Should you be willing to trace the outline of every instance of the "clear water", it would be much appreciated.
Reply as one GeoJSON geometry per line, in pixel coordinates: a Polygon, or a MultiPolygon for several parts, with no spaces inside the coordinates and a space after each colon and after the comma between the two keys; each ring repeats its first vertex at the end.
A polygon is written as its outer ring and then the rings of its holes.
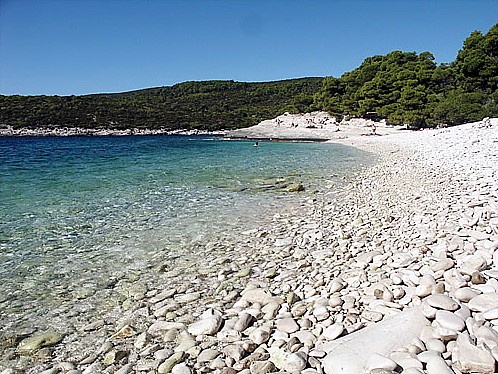
{"type": "Polygon", "coordinates": [[[97,293],[124,274],[134,271],[147,272],[159,263],[175,256],[195,256],[196,243],[205,243],[221,236],[228,242],[242,231],[261,226],[277,212],[297,207],[302,199],[309,197],[308,193],[286,193],[274,188],[276,181],[300,182],[309,190],[339,183],[342,176],[357,171],[360,165],[369,162],[369,155],[352,148],[334,144],[314,143],[262,143],[256,148],[251,142],[227,141],[218,138],[173,136],[144,136],[138,137],[9,138],[0,139],[0,335],[21,324],[28,325],[62,304],[70,311],[79,289],[83,287],[97,293]]]}

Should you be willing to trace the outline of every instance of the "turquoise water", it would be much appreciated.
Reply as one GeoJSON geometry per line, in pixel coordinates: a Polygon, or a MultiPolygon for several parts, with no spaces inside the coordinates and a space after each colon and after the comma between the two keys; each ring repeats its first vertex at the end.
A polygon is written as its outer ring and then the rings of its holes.
{"type": "Polygon", "coordinates": [[[74,303],[107,288],[130,272],[146,273],[174,256],[195,256],[195,247],[220,238],[229,242],[241,232],[263,225],[281,210],[297,208],[302,199],[309,198],[311,190],[339,184],[342,177],[358,170],[359,166],[369,162],[369,155],[349,147],[334,144],[314,143],[262,143],[256,148],[253,143],[198,136],[144,136],[133,137],[0,138],[0,324],[5,334],[8,329],[29,325],[63,303],[69,312],[74,303]],[[307,189],[302,193],[289,193],[275,187],[287,183],[302,183],[307,189]],[[83,286],[89,295],[78,293],[83,286]]]}

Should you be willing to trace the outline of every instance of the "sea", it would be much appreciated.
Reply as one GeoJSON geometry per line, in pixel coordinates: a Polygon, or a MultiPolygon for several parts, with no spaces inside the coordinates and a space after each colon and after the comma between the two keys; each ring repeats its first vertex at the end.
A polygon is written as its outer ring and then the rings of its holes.
{"type": "Polygon", "coordinates": [[[329,143],[283,142],[258,142],[227,140],[221,137],[204,136],[140,136],[0,138],[0,340],[20,331],[44,330],[52,323],[54,315],[60,320],[83,308],[100,315],[111,306],[98,294],[131,274],[152,279],[157,270],[157,265],[179,256],[196,257],[196,248],[221,238],[226,243],[237,239],[241,233],[270,223],[274,216],[283,212],[298,212],[303,201],[340,187],[346,179],[373,162],[372,155],[351,147],[329,143]],[[300,192],[288,192],[289,187],[299,185],[305,188],[300,192]]]}

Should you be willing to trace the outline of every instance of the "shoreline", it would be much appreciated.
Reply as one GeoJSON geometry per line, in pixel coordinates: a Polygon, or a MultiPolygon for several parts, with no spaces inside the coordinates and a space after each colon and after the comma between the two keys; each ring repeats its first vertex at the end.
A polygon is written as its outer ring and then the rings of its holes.
{"type": "Polygon", "coordinates": [[[230,249],[204,248],[196,264],[177,260],[166,269],[162,285],[120,285],[128,296],[119,309],[119,318],[111,323],[104,318],[82,327],[82,331],[102,337],[100,347],[83,347],[78,353],[64,354],[64,341],[56,345],[54,359],[39,365],[36,370],[60,370],[73,373],[112,372],[121,374],[144,372],[175,373],[214,372],[223,374],[281,372],[314,374],[342,372],[361,373],[396,373],[404,369],[406,373],[451,373],[453,369],[465,372],[493,373],[498,359],[498,138],[498,119],[493,119],[489,128],[477,123],[452,128],[376,137],[350,137],[334,141],[372,152],[380,157],[379,163],[363,171],[346,186],[309,198],[295,214],[274,216],[272,227],[262,227],[241,234],[240,242],[230,249]],[[366,346],[374,348],[375,352],[364,350],[366,346]]]}
{"type": "Polygon", "coordinates": [[[69,128],[65,127],[46,129],[36,129],[26,128],[14,129],[11,127],[6,128],[0,128],[0,137],[71,137],[84,136],[88,137],[105,136],[139,136],[172,135],[183,135],[188,136],[197,135],[224,136],[227,131],[189,130],[148,129],[129,129],[123,130],[91,128],[93,129],[79,128],[69,128]]]}

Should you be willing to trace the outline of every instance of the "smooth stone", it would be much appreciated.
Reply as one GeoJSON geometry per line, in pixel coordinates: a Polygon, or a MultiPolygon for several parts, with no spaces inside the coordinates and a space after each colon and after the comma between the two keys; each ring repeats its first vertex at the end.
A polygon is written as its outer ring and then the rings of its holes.
{"type": "Polygon", "coordinates": [[[241,313],[233,328],[237,331],[241,332],[248,328],[253,322],[255,319],[251,314],[247,313],[243,312],[245,313],[241,313]]]}
{"type": "Polygon", "coordinates": [[[199,354],[197,358],[197,362],[202,363],[209,362],[213,360],[220,355],[220,352],[214,349],[205,349],[199,354]]]}
{"type": "Polygon", "coordinates": [[[21,341],[18,346],[17,349],[20,355],[30,355],[42,348],[52,346],[62,341],[63,337],[61,334],[55,331],[48,331],[43,333],[37,334],[27,338],[21,341]]]}
{"type": "Polygon", "coordinates": [[[288,333],[292,333],[297,331],[299,330],[299,326],[293,318],[283,318],[285,319],[280,319],[276,321],[276,328],[281,331],[288,333]]]}
{"type": "Polygon", "coordinates": [[[457,289],[454,294],[455,298],[461,301],[466,302],[470,301],[473,298],[480,294],[481,293],[469,287],[462,287],[464,288],[457,289]]]}
{"type": "Polygon", "coordinates": [[[394,316],[387,318],[382,321],[333,341],[324,344],[321,348],[327,352],[327,355],[323,361],[323,366],[325,373],[329,374],[342,373],[361,373],[366,371],[367,360],[372,354],[376,353],[382,356],[387,356],[395,350],[409,345],[419,334],[424,326],[428,326],[431,323],[424,317],[419,308],[404,309],[405,310],[394,316]]]}
{"type": "Polygon", "coordinates": [[[110,350],[112,351],[106,353],[104,357],[103,362],[105,366],[108,366],[115,363],[119,361],[128,355],[128,352],[120,350],[110,350]]]}
{"type": "Polygon", "coordinates": [[[280,304],[284,303],[282,298],[272,296],[269,292],[263,289],[250,289],[242,292],[242,296],[241,299],[248,301],[252,303],[259,303],[265,305],[271,303],[275,303],[280,304]]]}
{"type": "Polygon", "coordinates": [[[148,328],[148,333],[153,336],[157,336],[163,333],[164,331],[169,330],[183,330],[186,326],[182,323],[176,322],[162,321],[158,321],[154,323],[148,328]]]}
{"type": "Polygon", "coordinates": [[[196,342],[192,335],[185,331],[184,331],[178,335],[178,345],[175,349],[175,352],[184,352],[192,348],[192,347],[196,346],[196,342]]]}
{"type": "Polygon", "coordinates": [[[366,363],[366,370],[371,371],[371,370],[380,368],[382,369],[393,370],[397,368],[398,364],[394,361],[389,358],[376,353],[373,353],[368,359],[366,363]]]}
{"type": "Polygon", "coordinates": [[[221,326],[222,321],[222,317],[218,315],[212,315],[212,316],[204,318],[190,325],[187,330],[189,333],[195,336],[202,335],[211,335],[216,334],[219,330],[221,326]]]}
{"type": "Polygon", "coordinates": [[[458,335],[455,348],[452,353],[453,362],[455,363],[455,367],[462,372],[465,373],[475,372],[489,374],[494,373],[495,365],[495,360],[489,351],[478,348],[471,343],[469,335],[466,332],[458,335]]]}
{"type": "Polygon", "coordinates": [[[249,339],[255,343],[259,345],[264,343],[268,341],[270,337],[270,333],[265,329],[261,328],[258,328],[254,330],[249,334],[249,339]]]}
{"type": "Polygon", "coordinates": [[[317,306],[313,311],[313,315],[318,321],[322,321],[328,318],[330,314],[328,310],[325,306],[317,306]]]}
{"type": "Polygon", "coordinates": [[[191,368],[185,363],[178,363],[178,364],[174,366],[171,370],[171,373],[174,374],[191,374],[192,372],[191,368]]]}
{"type": "Polygon", "coordinates": [[[495,308],[498,306],[498,293],[483,293],[471,299],[468,303],[468,308],[473,311],[480,312],[485,312],[495,308]]]}
{"type": "Polygon", "coordinates": [[[270,360],[274,363],[276,367],[282,370],[286,371],[290,373],[294,373],[302,371],[306,366],[307,362],[306,355],[303,356],[302,352],[295,353],[291,353],[284,350],[280,348],[271,346],[267,350],[270,355],[270,360]]]}
{"type": "Polygon", "coordinates": [[[404,369],[404,372],[408,369],[410,368],[423,369],[423,365],[417,358],[413,357],[407,357],[405,358],[400,358],[394,361],[398,364],[398,365],[404,369]]]}
{"type": "Polygon", "coordinates": [[[170,373],[176,364],[177,364],[182,361],[186,353],[182,352],[176,352],[162,363],[158,368],[158,372],[159,374],[163,374],[170,373]]]}
{"type": "Polygon", "coordinates": [[[425,317],[431,319],[435,318],[436,313],[438,309],[435,308],[431,306],[424,300],[425,301],[420,304],[421,311],[425,317]]]}
{"type": "Polygon", "coordinates": [[[182,294],[178,294],[175,296],[175,300],[180,303],[190,303],[199,299],[200,299],[201,296],[199,292],[195,292],[193,293],[182,294]]]}
{"type": "Polygon", "coordinates": [[[340,297],[336,296],[331,296],[329,299],[329,306],[333,307],[334,308],[342,305],[343,304],[343,300],[340,297]]]}
{"type": "Polygon", "coordinates": [[[343,281],[339,279],[334,279],[330,284],[329,292],[332,294],[340,291],[345,287],[345,285],[343,281]]]}
{"type": "Polygon", "coordinates": [[[446,347],[444,343],[441,340],[432,338],[430,339],[428,339],[425,344],[428,351],[429,350],[438,352],[443,353],[446,351],[446,347]]]}
{"type": "Polygon", "coordinates": [[[130,325],[126,325],[119,329],[113,336],[112,334],[111,339],[124,339],[132,336],[136,334],[136,333],[135,329],[131,326],[130,325]]]}
{"type": "Polygon", "coordinates": [[[434,272],[443,271],[447,270],[454,267],[454,262],[452,259],[448,258],[445,258],[438,261],[434,264],[431,267],[434,272]]]}
{"type": "Polygon", "coordinates": [[[253,374],[264,374],[274,372],[278,371],[277,370],[277,369],[273,362],[269,361],[252,361],[250,365],[250,373],[253,374]]]}
{"type": "Polygon", "coordinates": [[[291,237],[288,237],[284,238],[277,238],[275,241],[274,245],[277,247],[289,246],[292,245],[293,241],[293,238],[291,237]]]}
{"type": "Polygon", "coordinates": [[[431,294],[433,290],[433,285],[431,284],[421,284],[417,286],[415,290],[415,294],[420,297],[425,297],[431,294]]]}
{"type": "Polygon", "coordinates": [[[162,301],[175,295],[177,291],[176,289],[166,289],[168,290],[164,290],[157,294],[149,300],[150,302],[154,304],[162,301]]]}
{"type": "Polygon", "coordinates": [[[317,338],[311,331],[305,330],[301,330],[294,333],[293,333],[291,337],[296,337],[300,342],[306,346],[310,347],[314,346],[317,340],[317,338]]]}
{"type": "Polygon", "coordinates": [[[465,327],[465,323],[463,319],[451,312],[443,310],[436,311],[435,319],[442,327],[458,331],[462,331],[465,327]]]}
{"type": "Polygon", "coordinates": [[[325,339],[329,340],[333,340],[339,337],[344,331],[344,327],[342,324],[336,323],[327,327],[323,330],[322,335],[325,339]]]}
{"type": "Polygon", "coordinates": [[[496,308],[492,309],[489,310],[483,313],[482,312],[482,317],[487,320],[491,320],[498,319],[498,305],[496,308]]]}
{"type": "Polygon", "coordinates": [[[443,294],[433,294],[424,299],[429,305],[433,307],[438,309],[442,309],[446,310],[453,311],[459,308],[459,307],[458,303],[448,296],[443,294]]]}
{"type": "Polygon", "coordinates": [[[463,274],[471,275],[476,272],[478,272],[485,269],[486,267],[486,260],[479,255],[472,255],[464,258],[461,265],[460,265],[459,269],[462,273],[463,274]]]}
{"type": "Polygon", "coordinates": [[[426,367],[427,374],[453,374],[454,372],[448,366],[443,358],[438,356],[433,356],[429,358],[427,362],[426,367]]]}
{"type": "Polygon", "coordinates": [[[364,318],[369,321],[376,322],[378,322],[382,320],[383,318],[383,314],[379,312],[373,311],[367,311],[369,310],[365,311],[360,315],[364,318]]]}

